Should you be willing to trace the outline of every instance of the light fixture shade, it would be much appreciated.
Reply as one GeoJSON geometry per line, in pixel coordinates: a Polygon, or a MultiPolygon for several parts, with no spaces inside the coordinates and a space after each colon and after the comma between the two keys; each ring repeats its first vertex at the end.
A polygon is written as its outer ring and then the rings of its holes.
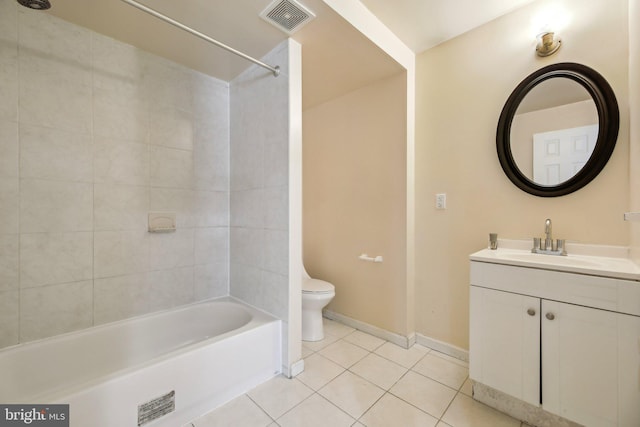
{"type": "Polygon", "coordinates": [[[544,57],[549,56],[553,54],[560,48],[561,44],[561,40],[555,37],[555,32],[545,32],[538,35],[538,39],[539,41],[536,47],[536,51],[538,56],[544,57]]]}

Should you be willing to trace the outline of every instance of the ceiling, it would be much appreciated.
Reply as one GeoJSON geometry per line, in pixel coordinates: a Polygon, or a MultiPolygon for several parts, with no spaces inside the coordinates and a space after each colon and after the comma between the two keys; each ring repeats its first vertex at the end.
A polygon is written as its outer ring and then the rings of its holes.
{"type": "Polygon", "coordinates": [[[535,0],[387,0],[359,0],[415,53],[420,53],[439,44],[530,3],[535,0]]]}
{"type": "MultiPolygon", "coordinates": [[[[291,37],[302,44],[303,65],[303,108],[307,108],[394,74],[402,72],[403,68],[337,14],[321,0],[298,0],[316,14],[316,18],[291,37]]],[[[229,82],[252,64],[118,0],[51,0],[52,6],[48,13],[221,79],[229,82]]],[[[370,10],[410,48],[417,53],[513,10],[533,0],[359,0],[370,10]]],[[[255,58],[261,58],[289,36],[260,18],[259,15],[273,0],[138,0],[143,4],[177,21],[255,58]]]]}

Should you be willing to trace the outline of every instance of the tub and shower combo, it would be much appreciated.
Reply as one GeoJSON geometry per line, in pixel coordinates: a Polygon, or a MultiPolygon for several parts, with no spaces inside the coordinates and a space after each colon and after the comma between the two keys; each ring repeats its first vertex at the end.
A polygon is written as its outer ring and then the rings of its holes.
{"type": "MultiPolygon", "coordinates": [[[[280,373],[282,369],[282,321],[230,297],[223,297],[61,335],[0,350],[0,404],[68,404],[71,427],[120,427],[149,425],[153,427],[179,427],[280,373]]],[[[280,67],[273,67],[230,48],[133,0],[121,0],[126,3],[270,70],[277,78],[280,67]]],[[[17,0],[20,4],[33,9],[44,10],[51,6],[48,0],[17,0]]]]}
{"type": "Polygon", "coordinates": [[[118,427],[150,424],[154,427],[179,427],[281,372],[281,320],[227,297],[108,324],[12,347],[0,351],[0,402],[4,404],[16,403],[25,404],[70,404],[70,426],[118,427]]]}

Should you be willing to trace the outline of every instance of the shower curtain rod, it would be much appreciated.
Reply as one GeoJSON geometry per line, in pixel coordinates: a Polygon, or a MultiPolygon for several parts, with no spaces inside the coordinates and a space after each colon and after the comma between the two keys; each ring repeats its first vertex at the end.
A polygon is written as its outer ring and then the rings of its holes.
{"type": "Polygon", "coordinates": [[[271,71],[276,78],[280,72],[280,66],[271,66],[263,62],[245,54],[210,37],[191,28],[160,13],[153,9],[139,3],[133,0],[121,0],[124,2],[132,6],[157,18],[177,27],[198,37],[232,53],[271,71]]]}

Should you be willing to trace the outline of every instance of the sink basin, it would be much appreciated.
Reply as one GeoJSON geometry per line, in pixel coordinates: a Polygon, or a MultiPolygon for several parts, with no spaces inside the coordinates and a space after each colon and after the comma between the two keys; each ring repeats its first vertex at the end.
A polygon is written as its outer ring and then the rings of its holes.
{"type": "Polygon", "coordinates": [[[475,261],[552,270],[579,273],[607,277],[628,279],[640,281],[640,269],[637,264],[627,258],[569,254],[565,256],[561,256],[531,253],[530,250],[502,248],[495,250],[484,249],[471,255],[470,260],[475,261]]]}

